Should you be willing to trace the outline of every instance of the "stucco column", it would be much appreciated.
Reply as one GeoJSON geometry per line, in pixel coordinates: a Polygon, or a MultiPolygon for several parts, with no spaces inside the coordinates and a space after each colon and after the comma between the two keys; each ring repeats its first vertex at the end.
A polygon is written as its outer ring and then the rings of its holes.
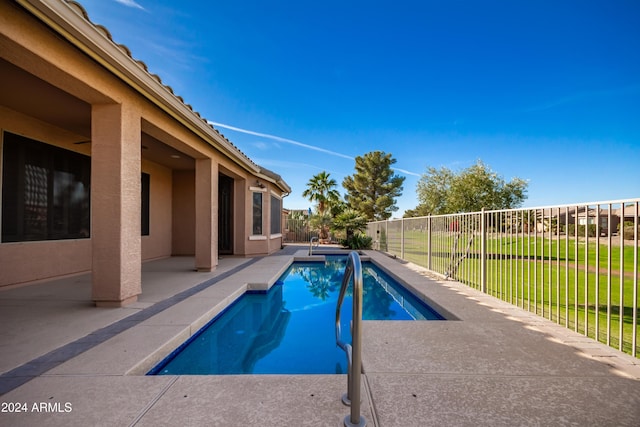
{"type": "Polygon", "coordinates": [[[218,164],[211,159],[196,159],[195,193],[196,195],[196,217],[195,221],[196,241],[195,255],[196,269],[199,271],[211,271],[216,268],[218,261],[218,200],[217,196],[218,186],[218,164]]]}
{"type": "Polygon", "coordinates": [[[140,117],[133,108],[123,105],[92,105],[91,199],[92,279],[92,298],[98,306],[122,306],[136,301],[141,289],[141,130],[140,117]]]}

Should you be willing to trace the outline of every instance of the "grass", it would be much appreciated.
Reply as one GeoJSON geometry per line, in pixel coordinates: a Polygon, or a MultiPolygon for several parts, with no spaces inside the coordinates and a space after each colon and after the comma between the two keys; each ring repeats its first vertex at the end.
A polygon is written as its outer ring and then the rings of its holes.
{"type": "MultiPolygon", "coordinates": [[[[637,326],[640,319],[640,310],[634,311],[634,294],[636,310],[640,305],[640,301],[634,280],[634,245],[619,245],[619,237],[614,237],[611,246],[594,238],[589,239],[561,236],[519,234],[511,236],[491,236],[487,238],[486,251],[487,293],[556,322],[580,333],[628,353],[633,354],[634,335],[636,339],[636,357],[640,357],[637,326]]],[[[394,234],[387,239],[388,251],[401,256],[408,261],[421,265],[443,274],[451,274],[458,280],[477,289],[481,289],[481,243],[478,235],[460,234],[456,243],[456,233],[434,232],[431,241],[431,259],[427,252],[427,233],[420,231],[404,231],[404,252],[399,238],[393,238],[394,234]]]]}

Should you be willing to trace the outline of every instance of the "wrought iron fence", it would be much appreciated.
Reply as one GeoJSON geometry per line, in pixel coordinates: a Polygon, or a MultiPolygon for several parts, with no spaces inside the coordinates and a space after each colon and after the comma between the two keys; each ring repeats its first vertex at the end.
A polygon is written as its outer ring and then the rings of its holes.
{"type": "Polygon", "coordinates": [[[309,225],[308,219],[288,219],[285,221],[284,234],[284,241],[291,243],[302,243],[300,242],[308,243],[312,237],[318,237],[318,230],[312,229],[309,225]]]}
{"type": "Polygon", "coordinates": [[[387,252],[494,296],[636,357],[640,357],[640,347],[638,342],[639,270],[638,262],[640,199],[545,207],[487,211],[374,222],[368,224],[367,234],[373,239],[375,249],[387,252]]]}

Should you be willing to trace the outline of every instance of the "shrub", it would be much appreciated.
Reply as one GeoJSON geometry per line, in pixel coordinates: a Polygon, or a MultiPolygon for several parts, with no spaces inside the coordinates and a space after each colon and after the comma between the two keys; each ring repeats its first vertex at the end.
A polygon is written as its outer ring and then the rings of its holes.
{"type": "Polygon", "coordinates": [[[344,239],[340,242],[342,246],[344,246],[354,250],[367,249],[371,249],[372,243],[372,238],[363,234],[359,233],[355,233],[347,239],[344,239]]]}
{"type": "MultiPolygon", "coordinates": [[[[631,225],[626,225],[629,223],[627,222],[626,221],[623,230],[623,238],[626,240],[633,240],[634,238],[634,227],[632,222],[631,225]]],[[[640,226],[638,226],[638,234],[640,237],[640,226]]]]}
{"type": "MultiPolygon", "coordinates": [[[[586,227],[588,227],[588,237],[596,237],[596,225],[594,224],[590,224],[586,227]]],[[[575,224],[568,224],[567,227],[567,233],[571,236],[575,236],[575,224]]],[[[584,237],[585,233],[585,225],[578,225],[578,237],[584,237]]]]}

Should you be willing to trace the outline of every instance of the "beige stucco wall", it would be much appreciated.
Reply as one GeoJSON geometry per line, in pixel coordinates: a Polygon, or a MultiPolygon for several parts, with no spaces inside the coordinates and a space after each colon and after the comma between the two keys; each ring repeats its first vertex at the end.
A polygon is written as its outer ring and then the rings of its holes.
{"type": "Polygon", "coordinates": [[[92,145],[91,174],[91,236],[93,245],[92,254],[92,297],[98,306],[118,306],[134,302],[141,291],[141,133],[139,109],[132,103],[92,105],[91,127],[92,145]]]}
{"type": "Polygon", "coordinates": [[[195,171],[173,171],[173,183],[172,196],[173,200],[172,213],[172,255],[195,255],[195,171]]]}
{"type": "Polygon", "coordinates": [[[245,225],[249,222],[250,214],[246,213],[251,210],[246,204],[246,194],[248,185],[246,180],[236,178],[234,188],[234,207],[236,219],[234,223],[234,247],[235,253],[242,254],[246,254],[247,239],[247,235],[245,231],[245,225]]]}
{"type": "MultiPolygon", "coordinates": [[[[83,121],[90,130],[81,135],[64,128],[65,124],[46,123],[0,106],[0,128],[40,141],[88,155],[93,153],[92,168],[103,159],[116,165],[118,175],[125,182],[114,182],[115,199],[119,206],[119,219],[111,222],[106,215],[98,215],[99,225],[92,222],[92,239],[0,244],[0,286],[88,271],[96,268],[96,245],[94,227],[98,226],[102,237],[109,231],[125,242],[113,246],[119,258],[116,262],[122,272],[115,280],[124,283],[139,281],[139,268],[129,268],[130,262],[174,255],[196,255],[197,239],[196,228],[210,225],[207,235],[211,236],[210,248],[204,248],[202,239],[198,244],[211,260],[210,267],[215,268],[217,249],[217,171],[234,178],[234,200],[233,243],[234,255],[250,255],[271,253],[281,248],[282,238],[269,235],[270,190],[280,191],[269,181],[263,204],[263,220],[264,240],[251,240],[252,204],[250,187],[259,179],[245,163],[229,159],[228,148],[212,145],[211,136],[189,122],[191,118],[170,113],[152,102],[153,94],[143,96],[87,55],[13,3],[0,2],[0,50],[3,59],[85,103],[91,110],[92,117],[83,121]],[[194,170],[176,170],[148,160],[138,150],[141,132],[193,159],[195,163],[209,162],[209,190],[203,190],[194,170]],[[139,175],[141,171],[150,174],[150,235],[132,238],[139,232],[139,175]],[[196,192],[210,194],[210,206],[197,205],[196,192]],[[95,130],[108,129],[114,116],[119,131],[106,136],[95,130]],[[112,117],[103,113],[106,108],[122,111],[112,117]],[[78,141],[96,139],[89,144],[76,145],[78,141]],[[37,266],[24,261],[37,258],[37,266]],[[116,145],[110,144],[115,137],[116,145]]],[[[102,188],[108,188],[111,182],[104,166],[99,173],[102,188]]],[[[99,257],[101,266],[109,268],[108,260],[99,257]]],[[[95,200],[92,192],[92,210],[95,200]]]]}
{"type": "Polygon", "coordinates": [[[172,170],[152,162],[143,160],[142,165],[142,172],[150,174],[150,207],[149,220],[150,228],[148,236],[142,236],[142,259],[147,260],[156,258],[169,257],[172,253],[172,200],[173,196],[172,185],[172,170]]]}
{"type": "MultiPolygon", "coordinates": [[[[276,191],[272,185],[264,183],[265,187],[260,191],[258,187],[248,186],[245,196],[245,204],[247,208],[245,219],[244,235],[246,236],[246,255],[270,254],[281,249],[283,240],[280,233],[275,235],[271,234],[270,226],[271,222],[270,214],[272,190],[280,195],[282,193],[276,191]],[[259,236],[252,236],[252,200],[254,192],[261,192],[263,196],[262,202],[263,204],[262,227],[263,233],[259,236]]],[[[256,181],[248,181],[252,183],[256,181]]]]}
{"type": "Polygon", "coordinates": [[[0,105],[0,130],[6,131],[40,141],[72,151],[87,155],[91,154],[89,145],[85,144],[75,144],[79,139],[78,135],[55,126],[38,120],[0,105]]]}
{"type": "MultiPolygon", "coordinates": [[[[73,239],[75,240],[0,243],[0,287],[53,277],[91,271],[91,239],[73,239]]],[[[77,140],[77,136],[71,133],[0,106],[0,132],[6,131],[21,135],[67,149],[84,154],[88,154],[87,146],[72,144],[77,140]]],[[[2,164],[0,160],[0,181],[2,176],[2,164]]]]}
{"type": "Polygon", "coordinates": [[[268,241],[269,242],[268,249],[269,254],[276,252],[282,248],[283,238],[283,232],[282,227],[278,233],[273,233],[270,228],[270,225],[272,221],[271,214],[271,200],[272,196],[280,198],[281,201],[280,206],[280,210],[275,221],[281,226],[282,211],[282,207],[284,202],[281,197],[281,192],[276,190],[275,186],[269,185],[269,207],[268,212],[266,212],[269,230],[268,241]]]}
{"type": "Polygon", "coordinates": [[[8,2],[0,2],[0,26],[5,36],[0,36],[0,48],[3,52],[3,57],[18,66],[27,70],[32,74],[79,98],[91,103],[103,103],[116,102],[114,97],[126,90],[126,86],[114,79],[109,72],[82,54],[78,49],[54,34],[51,30],[47,28],[36,19],[23,12],[18,5],[8,2]]]}
{"type": "MultiPolygon", "coordinates": [[[[0,244],[0,286],[25,282],[63,275],[91,271],[91,239],[72,240],[11,243],[0,244]],[[24,259],[39,259],[36,265],[25,264],[24,259]]],[[[172,252],[172,171],[165,167],[149,161],[142,161],[142,171],[150,175],[150,236],[142,236],[142,260],[171,256],[172,252]]],[[[74,144],[78,139],[77,135],[0,106],[0,130],[22,135],[32,139],[87,155],[90,154],[90,144],[74,144]]],[[[184,187],[179,187],[178,194],[184,193],[184,187]]],[[[0,176],[2,176],[2,162],[0,162],[0,176]]]]}
{"type": "Polygon", "coordinates": [[[91,267],[91,239],[78,239],[73,240],[7,243],[0,245],[0,287],[78,273],[83,273],[89,271],[91,267]]]}

